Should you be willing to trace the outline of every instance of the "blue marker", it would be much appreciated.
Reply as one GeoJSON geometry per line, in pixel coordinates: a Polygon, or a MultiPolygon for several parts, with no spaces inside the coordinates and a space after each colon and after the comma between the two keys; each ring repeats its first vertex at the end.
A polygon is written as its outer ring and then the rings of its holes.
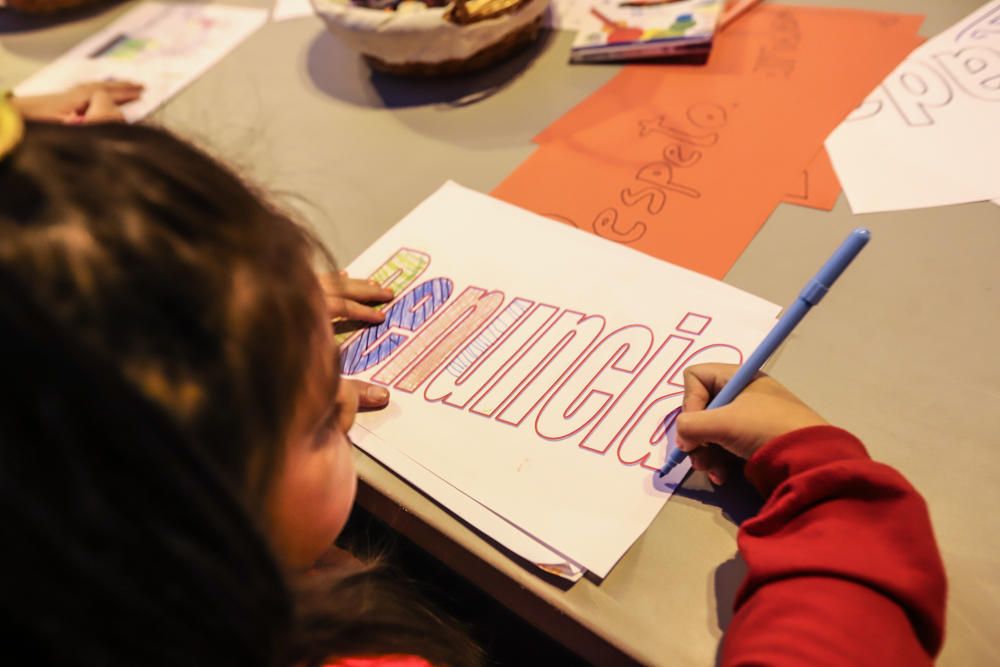
{"type": "MultiPolygon", "coordinates": [[[[724,406],[732,402],[751,381],[764,364],[794,329],[814,305],[818,304],[833,284],[869,241],[871,233],[867,229],[859,228],[852,231],[812,280],[808,282],[796,299],[756,349],[705,408],[712,409],[724,406]]],[[[686,453],[676,448],[671,450],[664,465],[657,473],[661,479],[686,458],[686,453]]]]}

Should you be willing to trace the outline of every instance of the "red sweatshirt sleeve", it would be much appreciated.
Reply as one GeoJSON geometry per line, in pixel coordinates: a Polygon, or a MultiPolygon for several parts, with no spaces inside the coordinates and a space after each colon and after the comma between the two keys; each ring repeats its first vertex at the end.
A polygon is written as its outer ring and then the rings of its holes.
{"type": "Polygon", "coordinates": [[[946,590],[946,580],[925,503],[915,489],[894,469],[871,460],[860,441],[841,429],[822,425],[790,433],[768,442],[746,463],[746,476],[767,500],[759,515],[741,525],[738,537],[739,550],[748,567],[748,575],[737,596],[734,616],[724,640],[722,664],[730,666],[783,665],[929,665],[942,644],[946,590]]]}

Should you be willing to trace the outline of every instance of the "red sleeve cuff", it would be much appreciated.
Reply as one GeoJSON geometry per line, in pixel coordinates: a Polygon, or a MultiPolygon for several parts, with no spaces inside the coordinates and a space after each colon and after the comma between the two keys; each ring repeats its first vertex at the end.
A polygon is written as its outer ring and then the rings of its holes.
{"type": "Polygon", "coordinates": [[[863,444],[847,431],[830,425],[819,425],[796,430],[774,438],[766,443],[746,462],[745,475],[763,497],[767,498],[780,484],[793,475],[834,461],[870,458],[863,444]]]}

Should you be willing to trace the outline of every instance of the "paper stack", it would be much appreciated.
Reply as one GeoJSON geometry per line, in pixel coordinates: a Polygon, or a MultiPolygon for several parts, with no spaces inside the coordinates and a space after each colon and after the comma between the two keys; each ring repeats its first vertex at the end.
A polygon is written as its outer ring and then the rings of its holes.
{"type": "Polygon", "coordinates": [[[740,363],[770,328],[780,308],[734,288],[448,183],[388,232],[348,268],[353,276],[370,276],[393,288],[398,297],[386,310],[386,323],[354,334],[340,347],[343,374],[390,387],[394,395],[387,410],[360,414],[351,435],[356,444],[477,529],[529,561],[563,576],[576,579],[586,568],[602,578],[649,525],[689,468],[685,465],[655,484],[654,471],[665,461],[671,425],[683,397],[682,371],[690,364],[712,361],[740,363]]]}

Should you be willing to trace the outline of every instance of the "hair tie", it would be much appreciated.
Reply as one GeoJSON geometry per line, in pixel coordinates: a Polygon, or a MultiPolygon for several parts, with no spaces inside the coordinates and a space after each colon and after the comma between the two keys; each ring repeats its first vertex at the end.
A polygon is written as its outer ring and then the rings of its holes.
{"type": "Polygon", "coordinates": [[[15,149],[22,140],[24,133],[24,125],[21,115],[10,102],[10,92],[0,96],[0,162],[15,149]]]}

